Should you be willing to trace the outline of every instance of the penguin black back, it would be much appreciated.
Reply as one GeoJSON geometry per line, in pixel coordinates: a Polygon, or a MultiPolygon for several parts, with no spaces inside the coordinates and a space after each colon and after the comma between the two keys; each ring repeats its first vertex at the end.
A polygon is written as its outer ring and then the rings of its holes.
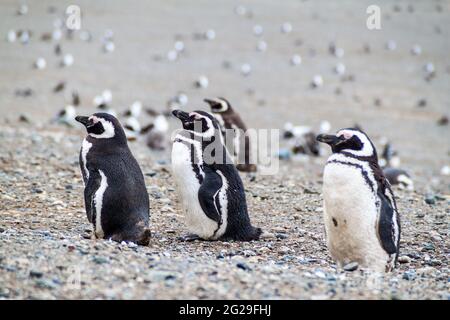
{"type": "Polygon", "coordinates": [[[85,203],[88,219],[93,223],[96,237],[121,241],[131,241],[144,245],[148,243],[150,234],[147,228],[149,221],[149,200],[142,172],[136,160],[129,149],[124,131],[119,121],[112,115],[105,113],[97,113],[89,117],[76,117],[76,120],[86,127],[88,134],[84,141],[80,154],[80,165],[85,185],[85,203]]]}

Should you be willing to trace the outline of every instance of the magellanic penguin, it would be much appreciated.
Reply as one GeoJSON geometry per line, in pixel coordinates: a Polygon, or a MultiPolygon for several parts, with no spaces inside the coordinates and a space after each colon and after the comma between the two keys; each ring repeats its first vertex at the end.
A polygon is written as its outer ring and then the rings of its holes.
{"type": "Polygon", "coordinates": [[[234,110],[229,102],[225,98],[221,98],[213,99],[204,99],[204,101],[210,105],[211,110],[221,126],[221,130],[224,137],[225,144],[235,160],[237,169],[244,172],[255,172],[258,168],[251,158],[252,152],[250,138],[247,132],[247,128],[238,113],[234,110]],[[229,135],[230,129],[232,134],[231,135],[232,143],[227,139],[229,135]]]}
{"type": "Polygon", "coordinates": [[[390,271],[395,267],[399,253],[400,227],[399,217],[393,192],[379,165],[376,149],[366,134],[356,129],[342,129],[335,135],[320,134],[316,140],[330,145],[333,153],[329,158],[324,170],[323,181],[324,215],[327,244],[333,258],[338,262],[339,267],[351,262],[356,262],[362,267],[378,271],[390,271]]]}
{"type": "Polygon", "coordinates": [[[85,188],[84,193],[86,213],[89,221],[93,224],[95,237],[114,240],[119,242],[124,241],[145,245],[149,244],[150,232],[148,228],[149,222],[149,198],[141,169],[132,154],[128,146],[124,130],[118,120],[112,115],[105,113],[96,113],[89,117],[77,116],[76,120],[85,126],[88,134],[83,142],[80,154],[80,165],[85,188]]]}
{"type": "Polygon", "coordinates": [[[410,176],[406,171],[401,169],[393,168],[388,167],[383,169],[383,172],[386,178],[392,186],[393,185],[397,185],[401,189],[405,189],[411,191],[415,190],[414,189],[414,183],[410,176]]]}
{"type": "Polygon", "coordinates": [[[182,204],[186,219],[186,223],[189,231],[202,239],[209,240],[226,240],[249,241],[258,239],[261,233],[261,229],[252,227],[248,213],[243,183],[224,145],[218,121],[213,115],[203,111],[196,111],[188,113],[175,109],[172,114],[182,122],[183,130],[179,131],[173,139],[172,160],[172,172],[180,193],[182,204]]]}

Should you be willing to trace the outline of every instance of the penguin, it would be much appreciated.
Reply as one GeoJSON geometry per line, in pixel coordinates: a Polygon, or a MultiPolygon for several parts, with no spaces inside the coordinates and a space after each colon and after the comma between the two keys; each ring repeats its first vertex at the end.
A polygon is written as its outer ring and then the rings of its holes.
{"type": "Polygon", "coordinates": [[[388,142],[386,138],[382,139],[381,144],[384,146],[383,149],[379,163],[381,167],[388,167],[397,168],[401,165],[400,164],[401,161],[397,151],[393,149],[392,145],[388,142]]]}
{"type": "Polygon", "coordinates": [[[146,126],[142,128],[141,132],[145,137],[146,142],[147,146],[151,149],[158,150],[165,150],[167,145],[166,137],[169,126],[165,113],[161,113],[150,108],[146,109],[147,114],[151,117],[152,121],[146,126]]]}
{"type": "Polygon", "coordinates": [[[75,118],[77,111],[76,113],[76,108],[72,105],[67,105],[64,109],[60,110],[56,116],[52,121],[57,123],[66,125],[70,127],[74,127],[76,123],[75,118]]]}
{"type": "Polygon", "coordinates": [[[306,126],[295,126],[289,122],[284,125],[283,138],[290,141],[291,146],[290,146],[292,154],[297,155],[297,154],[310,156],[317,157],[321,155],[320,145],[316,139],[316,134],[310,127],[306,126]]]}
{"type": "Polygon", "coordinates": [[[379,167],[376,149],[367,135],[363,132],[353,128],[339,130],[336,135],[321,134],[316,137],[318,141],[329,145],[333,153],[328,159],[323,174],[323,211],[327,241],[327,245],[333,258],[337,261],[339,268],[351,262],[356,262],[362,267],[380,272],[385,271],[391,271],[396,265],[399,253],[400,229],[400,220],[394,196],[390,184],[379,167]]]}
{"type": "Polygon", "coordinates": [[[109,239],[119,242],[132,242],[142,245],[147,245],[151,234],[149,228],[149,199],[142,172],[136,160],[129,149],[124,131],[119,121],[113,116],[107,113],[96,113],[88,117],[77,115],[76,120],[85,126],[88,134],[82,144],[79,158],[82,175],[85,186],[84,195],[87,218],[93,225],[95,238],[109,239]]]}
{"type": "Polygon", "coordinates": [[[388,167],[383,169],[383,172],[385,176],[391,185],[397,185],[401,189],[405,189],[411,191],[415,190],[414,189],[414,185],[413,181],[408,173],[404,170],[395,168],[388,167]]]}
{"type": "Polygon", "coordinates": [[[194,239],[230,241],[228,240],[245,241],[257,240],[261,236],[262,230],[251,225],[248,213],[243,183],[224,144],[218,121],[212,114],[202,111],[196,111],[189,113],[174,109],[173,115],[181,121],[183,129],[178,131],[173,139],[173,143],[171,160],[172,164],[172,173],[179,191],[187,226],[190,232],[194,234],[194,239]]]}
{"type": "Polygon", "coordinates": [[[215,99],[204,99],[204,101],[210,105],[211,110],[221,126],[221,130],[224,138],[225,144],[229,150],[236,162],[236,166],[239,171],[248,172],[253,172],[257,171],[257,166],[250,160],[252,151],[250,142],[250,138],[247,132],[247,128],[238,113],[234,110],[229,102],[224,98],[219,97],[215,99]],[[227,130],[232,130],[232,144],[227,142],[227,130]]]}

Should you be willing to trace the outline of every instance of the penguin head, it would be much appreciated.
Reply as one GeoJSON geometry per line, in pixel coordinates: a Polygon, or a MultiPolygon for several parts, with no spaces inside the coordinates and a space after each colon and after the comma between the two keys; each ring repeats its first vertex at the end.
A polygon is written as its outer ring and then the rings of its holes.
{"type": "Polygon", "coordinates": [[[218,98],[212,99],[204,99],[204,102],[208,103],[210,105],[212,113],[223,113],[228,111],[232,111],[232,109],[231,105],[225,98],[219,97],[218,98]]]}
{"type": "Polygon", "coordinates": [[[322,142],[328,144],[331,148],[333,153],[345,152],[361,157],[373,157],[377,158],[375,147],[371,141],[365,133],[357,129],[351,128],[342,129],[334,135],[321,134],[316,137],[317,141],[322,142]]]}
{"type": "Polygon", "coordinates": [[[96,113],[88,117],[84,116],[78,116],[74,119],[79,122],[85,126],[89,136],[95,139],[114,139],[120,142],[126,142],[126,137],[122,126],[116,117],[108,113],[96,113]]]}
{"type": "Polygon", "coordinates": [[[185,112],[180,110],[175,110],[171,113],[179,119],[182,123],[184,129],[204,138],[210,138],[215,136],[215,132],[219,131],[219,124],[214,116],[206,112],[202,111],[194,111],[190,113],[185,112]]]}

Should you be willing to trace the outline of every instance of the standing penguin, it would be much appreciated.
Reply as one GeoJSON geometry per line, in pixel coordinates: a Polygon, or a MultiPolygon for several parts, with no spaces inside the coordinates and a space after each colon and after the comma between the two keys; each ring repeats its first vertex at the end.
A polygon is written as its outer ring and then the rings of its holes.
{"type": "Polygon", "coordinates": [[[88,134],[83,142],[80,154],[80,165],[85,187],[84,194],[86,211],[89,222],[93,224],[95,237],[114,240],[119,242],[128,241],[143,245],[148,245],[150,236],[149,226],[149,198],[146,188],[143,175],[139,166],[129,149],[124,131],[118,120],[113,116],[107,113],[96,113],[89,117],[76,116],[76,120],[86,127],[88,134]]]}
{"type": "Polygon", "coordinates": [[[378,164],[378,159],[376,149],[365,133],[356,129],[342,129],[335,135],[320,134],[316,140],[330,145],[333,153],[329,158],[325,167],[323,179],[324,215],[327,244],[333,258],[337,260],[339,267],[351,262],[357,262],[360,266],[379,271],[389,271],[395,267],[399,252],[400,230],[399,217],[393,193],[389,184],[378,164]]]}
{"type": "Polygon", "coordinates": [[[206,112],[198,111],[188,113],[174,109],[173,115],[182,121],[183,128],[174,137],[172,153],[172,170],[180,193],[183,209],[186,216],[186,223],[190,231],[198,237],[207,240],[228,240],[249,241],[258,239],[261,233],[261,229],[252,226],[248,214],[243,183],[224,145],[218,122],[214,116],[206,112]]]}
{"type": "Polygon", "coordinates": [[[204,99],[204,101],[210,105],[211,110],[221,126],[221,130],[225,140],[225,144],[237,162],[236,166],[239,171],[248,172],[255,172],[257,168],[256,164],[251,163],[251,148],[249,135],[247,133],[247,128],[238,113],[234,110],[229,102],[224,98],[217,98],[215,99],[204,99]],[[232,138],[232,144],[227,143],[227,130],[233,130],[231,138],[232,138]]]}

